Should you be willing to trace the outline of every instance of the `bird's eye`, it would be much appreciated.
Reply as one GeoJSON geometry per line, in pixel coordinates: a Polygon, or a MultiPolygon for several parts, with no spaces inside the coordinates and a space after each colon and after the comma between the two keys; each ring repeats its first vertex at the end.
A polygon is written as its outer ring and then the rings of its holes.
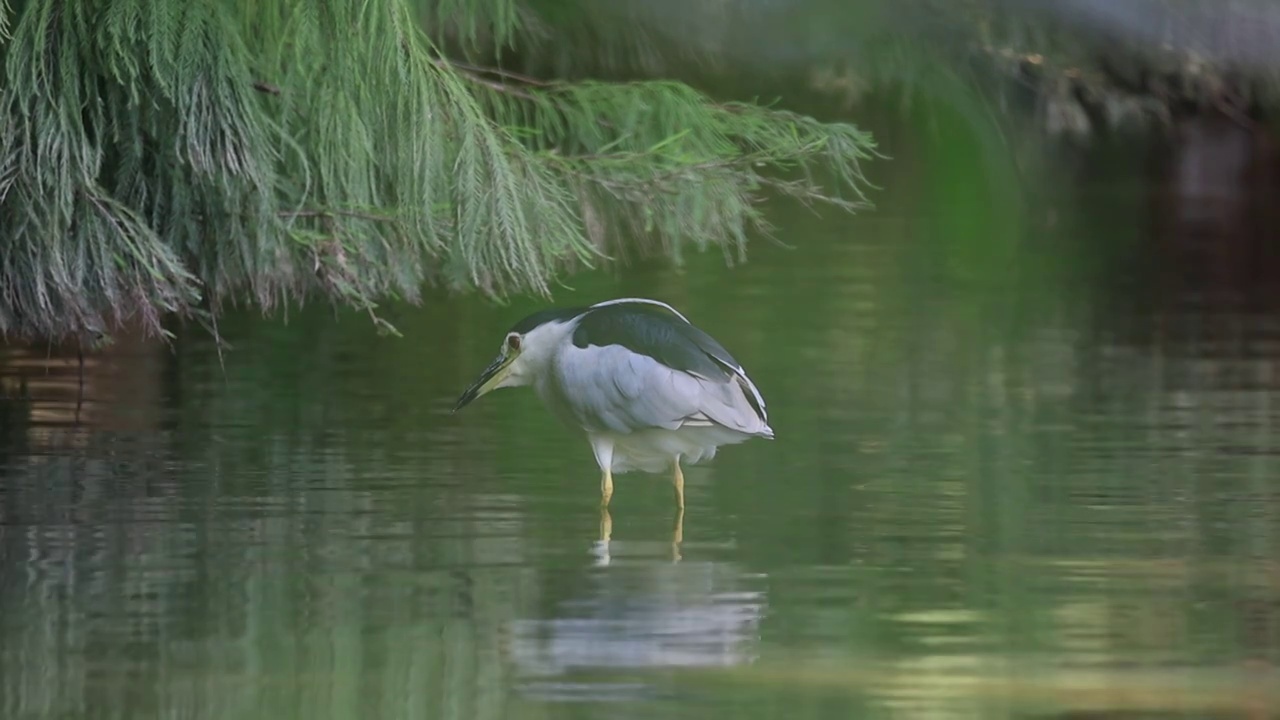
{"type": "Polygon", "coordinates": [[[518,351],[521,346],[521,339],[519,335],[513,334],[508,335],[506,343],[508,348],[513,351],[518,351]]]}

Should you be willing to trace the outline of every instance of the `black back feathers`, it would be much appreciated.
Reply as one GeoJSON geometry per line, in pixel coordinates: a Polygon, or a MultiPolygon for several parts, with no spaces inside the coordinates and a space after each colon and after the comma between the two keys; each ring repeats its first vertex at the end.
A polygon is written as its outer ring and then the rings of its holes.
{"type": "Polygon", "coordinates": [[[583,307],[571,307],[569,308],[553,308],[534,313],[518,321],[508,330],[508,334],[514,332],[522,335],[548,322],[569,320],[580,315],[589,308],[583,307]]]}
{"type": "Polygon", "coordinates": [[[573,344],[578,347],[618,345],[638,354],[645,355],[673,369],[721,381],[730,381],[733,370],[741,368],[727,350],[714,339],[662,305],[642,302],[623,302],[588,309],[572,335],[573,344]]]}

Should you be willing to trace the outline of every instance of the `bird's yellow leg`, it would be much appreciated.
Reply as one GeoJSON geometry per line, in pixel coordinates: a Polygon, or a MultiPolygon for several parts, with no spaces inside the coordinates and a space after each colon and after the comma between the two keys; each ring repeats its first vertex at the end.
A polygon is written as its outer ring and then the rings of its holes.
{"type": "Polygon", "coordinates": [[[680,466],[679,457],[678,455],[673,462],[673,482],[677,507],[683,510],[684,506],[684,477],[680,466]]]}
{"type": "Polygon", "coordinates": [[[590,435],[593,453],[602,472],[601,485],[601,507],[607,507],[613,493],[612,467],[613,461],[614,441],[608,437],[599,435],[590,435]]]}
{"type": "Polygon", "coordinates": [[[612,478],[611,467],[606,466],[603,471],[601,485],[601,507],[606,509],[609,504],[613,491],[613,482],[612,478]]]}

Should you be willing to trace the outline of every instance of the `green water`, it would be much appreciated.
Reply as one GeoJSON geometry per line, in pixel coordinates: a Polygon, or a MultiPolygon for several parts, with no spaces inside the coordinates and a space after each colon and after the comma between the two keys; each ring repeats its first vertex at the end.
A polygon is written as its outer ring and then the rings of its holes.
{"type": "Polygon", "coordinates": [[[235,313],[220,325],[232,347],[222,355],[199,328],[181,329],[172,347],[129,339],[88,358],[82,386],[73,357],[39,348],[7,350],[0,455],[0,718],[487,718],[1268,717],[1280,709],[1280,487],[1276,482],[1280,330],[1265,296],[1236,281],[1253,264],[1171,250],[1197,241],[1159,236],[1141,183],[1082,184],[1050,203],[1026,197],[1006,168],[970,164],[984,150],[942,141],[899,145],[877,171],[879,210],[849,220],[782,208],[772,215],[781,244],[754,243],[748,263],[728,267],[720,255],[690,253],[684,273],[654,261],[570,277],[555,299],[563,304],[638,294],[671,302],[741,359],[766,398],[777,439],[724,448],[712,464],[687,469],[687,512],[676,515],[666,477],[619,475],[609,519],[598,512],[598,476],[588,445],[550,417],[529,390],[499,391],[454,416],[449,407],[497,349],[504,328],[542,301],[522,298],[507,306],[432,294],[423,306],[384,309],[405,338],[380,337],[364,316],[317,307],[271,320],[235,313]]]}

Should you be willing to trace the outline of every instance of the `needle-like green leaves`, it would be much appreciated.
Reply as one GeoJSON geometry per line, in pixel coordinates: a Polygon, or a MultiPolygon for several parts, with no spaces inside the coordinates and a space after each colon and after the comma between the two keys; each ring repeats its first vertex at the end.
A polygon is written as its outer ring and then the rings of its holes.
{"type": "Polygon", "coordinates": [[[647,239],[676,257],[686,243],[740,250],[750,228],[763,223],[756,202],[765,186],[807,200],[830,200],[846,208],[860,201],[858,165],[872,145],[859,131],[753,105],[715,103],[680,83],[547,83],[445,59],[438,40],[446,35],[464,54],[512,45],[529,11],[509,1],[325,0],[29,0],[0,8],[0,332],[10,338],[48,338],[100,332],[132,319],[157,332],[164,314],[216,313],[225,303],[247,301],[266,308],[316,295],[367,308],[386,296],[414,299],[425,282],[440,282],[497,293],[518,290],[547,291],[549,281],[564,267],[619,254],[624,245],[647,239]],[[814,183],[818,171],[835,182],[814,183]]]}

